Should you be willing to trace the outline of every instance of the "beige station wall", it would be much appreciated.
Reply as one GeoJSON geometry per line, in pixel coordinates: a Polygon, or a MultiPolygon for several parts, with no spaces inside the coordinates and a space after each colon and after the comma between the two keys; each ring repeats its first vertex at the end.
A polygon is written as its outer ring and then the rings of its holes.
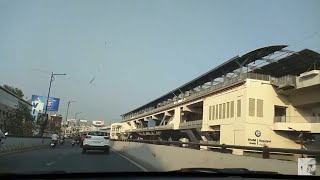
{"type": "MultiPolygon", "coordinates": [[[[286,133],[276,132],[273,130],[274,118],[274,106],[283,106],[287,107],[287,116],[293,116],[298,117],[307,114],[304,110],[295,108],[291,104],[288,97],[277,94],[273,86],[267,81],[247,79],[246,83],[241,86],[219,94],[214,95],[205,99],[204,101],[203,116],[203,122],[202,131],[214,131],[211,127],[220,125],[220,143],[223,144],[239,145],[254,146],[261,146],[266,145],[272,147],[277,147],[300,148],[300,146],[290,139],[286,133]],[[209,107],[218,104],[229,102],[234,101],[234,118],[229,118],[209,120],[209,107]],[[257,117],[256,108],[255,109],[255,116],[249,116],[249,98],[255,99],[255,108],[257,104],[257,99],[263,100],[263,117],[257,117]],[[241,117],[237,117],[237,100],[241,99],[241,117]],[[256,137],[256,131],[259,131],[260,136],[256,137]]],[[[296,118],[299,123],[307,121],[302,118],[296,118]]]]}
{"type": "MultiPolygon", "coordinates": [[[[288,137],[287,132],[278,132],[273,130],[274,118],[274,106],[283,106],[287,107],[286,116],[302,116],[291,104],[288,97],[283,95],[277,94],[273,86],[269,82],[256,80],[248,79],[246,84],[247,86],[247,97],[246,101],[249,101],[249,98],[252,98],[256,100],[259,99],[263,100],[263,117],[257,117],[257,114],[255,112],[255,116],[246,116],[246,122],[245,145],[252,146],[261,146],[266,145],[270,147],[279,147],[296,148],[300,148],[300,145],[295,143],[293,140],[288,137]],[[260,131],[260,137],[256,137],[256,131],[260,131]]],[[[249,109],[249,105],[245,108],[248,113],[249,109]]],[[[302,118],[297,118],[297,120],[303,120],[302,118]]],[[[300,122],[306,122],[302,121],[300,122]]]]}
{"type": "Polygon", "coordinates": [[[203,115],[203,122],[202,131],[214,131],[211,127],[215,126],[220,125],[220,143],[222,144],[239,145],[243,145],[244,141],[243,136],[245,133],[245,128],[244,124],[246,113],[243,108],[246,104],[246,84],[239,86],[224,92],[217,94],[211,96],[204,99],[203,115]],[[223,119],[216,119],[216,109],[213,115],[215,117],[211,120],[209,120],[209,109],[210,107],[222,104],[222,108],[224,103],[227,104],[229,101],[230,105],[233,100],[234,104],[234,110],[233,117],[231,117],[231,109],[229,109],[229,118],[227,115],[227,110],[225,110],[225,114],[223,119]],[[241,100],[241,116],[237,118],[237,100],[241,100]]]}

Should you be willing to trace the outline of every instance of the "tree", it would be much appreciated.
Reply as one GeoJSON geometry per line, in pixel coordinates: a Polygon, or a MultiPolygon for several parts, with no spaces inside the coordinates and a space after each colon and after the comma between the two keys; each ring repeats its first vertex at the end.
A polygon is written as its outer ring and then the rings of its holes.
{"type": "MultiPolygon", "coordinates": [[[[16,104],[16,108],[8,112],[9,115],[5,123],[6,129],[9,133],[10,134],[26,136],[30,136],[33,135],[33,130],[35,129],[35,125],[33,121],[32,115],[30,114],[30,110],[27,104],[19,100],[17,106],[16,104]]],[[[3,85],[2,87],[16,95],[21,98],[25,97],[24,96],[24,93],[18,88],[16,88],[12,86],[7,85],[3,85]]]]}
{"type": "Polygon", "coordinates": [[[3,85],[2,87],[16,95],[21,98],[25,97],[24,96],[24,95],[23,91],[18,88],[16,88],[12,86],[7,85],[3,85]]]}
{"type": "Polygon", "coordinates": [[[7,122],[7,129],[10,134],[26,136],[32,136],[35,129],[35,127],[36,127],[29,109],[27,105],[20,102],[19,103],[16,109],[13,109],[10,113],[10,115],[7,122]]]}
{"type": "Polygon", "coordinates": [[[21,135],[28,136],[32,135],[32,133],[35,127],[35,124],[33,123],[33,119],[29,109],[26,105],[20,102],[19,103],[16,109],[13,110],[9,113],[11,114],[8,119],[7,127],[10,134],[21,135]]]}

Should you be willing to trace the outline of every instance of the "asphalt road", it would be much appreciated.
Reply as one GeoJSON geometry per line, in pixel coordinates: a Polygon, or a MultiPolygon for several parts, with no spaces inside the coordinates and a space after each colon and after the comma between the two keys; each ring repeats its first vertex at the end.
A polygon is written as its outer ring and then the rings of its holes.
{"type": "Polygon", "coordinates": [[[87,152],[85,155],[81,153],[82,149],[78,146],[71,147],[71,144],[65,144],[61,146],[59,144],[55,149],[49,148],[29,151],[11,154],[4,155],[0,155],[0,173],[31,173],[57,171],[65,171],[69,173],[76,172],[133,172],[142,171],[141,169],[128,160],[112,151],[108,155],[102,152],[96,151],[87,152]]]}

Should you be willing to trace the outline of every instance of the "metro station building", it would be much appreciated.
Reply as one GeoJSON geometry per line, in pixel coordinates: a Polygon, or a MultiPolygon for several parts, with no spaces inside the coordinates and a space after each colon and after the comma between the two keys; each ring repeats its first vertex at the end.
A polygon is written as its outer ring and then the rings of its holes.
{"type": "MultiPolygon", "coordinates": [[[[258,49],[241,56],[237,56],[233,58],[204,74],[166,94],[142,106],[122,115],[122,122],[111,124],[111,137],[116,139],[137,138],[163,140],[178,140],[185,137],[192,142],[205,142],[219,144],[251,146],[262,146],[301,149],[299,135],[303,134],[302,138],[307,149],[320,149],[320,54],[306,48],[297,52],[287,50],[285,45],[276,45],[258,49]]],[[[243,154],[243,151],[238,151],[237,154],[243,154]]]]}

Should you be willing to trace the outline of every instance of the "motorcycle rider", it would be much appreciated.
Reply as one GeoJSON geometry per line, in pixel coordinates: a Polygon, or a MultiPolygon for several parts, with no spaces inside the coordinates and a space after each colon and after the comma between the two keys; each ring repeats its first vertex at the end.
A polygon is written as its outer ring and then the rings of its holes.
{"type": "Polygon", "coordinates": [[[64,136],[61,136],[60,139],[60,144],[63,144],[65,139],[64,136]]]}
{"type": "Polygon", "coordinates": [[[79,133],[75,138],[75,142],[77,142],[77,144],[81,142],[80,141],[81,139],[79,133]]]}
{"type": "Polygon", "coordinates": [[[59,137],[58,133],[55,132],[51,137],[52,138],[50,139],[56,143],[58,141],[59,137]]]}

